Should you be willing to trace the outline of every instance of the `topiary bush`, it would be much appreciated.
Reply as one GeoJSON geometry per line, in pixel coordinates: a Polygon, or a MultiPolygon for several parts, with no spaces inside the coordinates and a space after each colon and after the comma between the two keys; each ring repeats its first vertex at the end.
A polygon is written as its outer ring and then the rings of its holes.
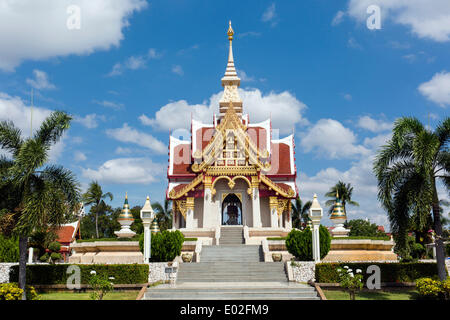
{"type": "Polygon", "coordinates": [[[151,242],[151,262],[165,262],[174,261],[175,257],[180,255],[182,246],[185,238],[183,234],[179,230],[173,231],[168,231],[166,230],[152,235],[151,242]]]}
{"type": "MultiPolygon", "coordinates": [[[[308,227],[306,229],[302,231],[295,229],[292,230],[288,235],[285,242],[288,252],[295,256],[298,260],[303,261],[313,261],[312,244],[312,232],[308,227]]],[[[326,227],[320,225],[319,229],[320,251],[320,258],[323,259],[328,253],[330,249],[331,243],[331,236],[328,231],[326,227]]]]}

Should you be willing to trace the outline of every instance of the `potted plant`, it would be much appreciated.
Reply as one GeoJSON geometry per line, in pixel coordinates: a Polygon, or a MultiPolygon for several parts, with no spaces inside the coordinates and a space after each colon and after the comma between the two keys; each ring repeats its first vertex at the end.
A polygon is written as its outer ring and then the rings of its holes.
{"type": "Polygon", "coordinates": [[[272,256],[274,262],[278,262],[282,261],[282,254],[280,253],[273,253],[272,256]]]}
{"type": "Polygon", "coordinates": [[[183,262],[188,263],[186,262],[191,262],[192,260],[192,254],[190,253],[184,253],[181,255],[183,262]]]}

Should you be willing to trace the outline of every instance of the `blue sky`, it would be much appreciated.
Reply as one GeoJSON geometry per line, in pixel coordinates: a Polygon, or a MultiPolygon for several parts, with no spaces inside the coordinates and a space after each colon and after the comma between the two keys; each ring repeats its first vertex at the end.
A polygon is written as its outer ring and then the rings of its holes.
{"type": "Polygon", "coordinates": [[[5,8],[0,14],[0,120],[11,119],[28,135],[30,128],[30,90],[34,88],[34,128],[52,110],[64,110],[75,116],[72,127],[51,153],[51,160],[74,171],[84,189],[92,179],[98,179],[105,190],[114,193],[113,206],[121,206],[127,190],[131,205],[142,205],[149,194],[153,202],[163,200],[167,184],[166,176],[169,133],[188,127],[190,116],[210,123],[212,111],[218,113],[217,98],[221,91],[220,79],[224,74],[228,52],[226,30],[231,19],[235,30],[234,55],[241,82],[244,109],[256,123],[272,116],[273,128],[281,128],[281,138],[295,131],[297,180],[302,198],[309,200],[316,192],[321,202],[325,202],[324,193],[340,179],[355,186],[354,199],[362,205],[358,208],[349,208],[349,218],[368,218],[387,227],[387,219],[376,198],[376,181],[371,171],[372,158],[378,147],[388,140],[393,121],[400,116],[414,116],[433,127],[448,114],[450,102],[450,3],[446,0],[419,1],[389,0],[354,0],[262,1],[102,0],[90,1],[72,0],[0,1],[5,8]],[[369,30],[366,24],[368,6],[374,4],[381,8],[381,29],[369,30]],[[66,11],[71,4],[80,8],[81,28],[69,30],[66,23],[71,14],[66,11]]]}

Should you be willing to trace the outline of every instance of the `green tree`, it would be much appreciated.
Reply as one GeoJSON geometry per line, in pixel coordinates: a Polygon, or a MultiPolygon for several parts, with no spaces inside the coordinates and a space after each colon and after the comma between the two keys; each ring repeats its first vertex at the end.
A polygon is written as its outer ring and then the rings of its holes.
{"type": "Polygon", "coordinates": [[[98,219],[99,215],[105,213],[106,204],[104,200],[107,198],[109,198],[111,202],[113,200],[113,196],[111,192],[104,193],[100,185],[97,181],[92,181],[89,186],[85,194],[83,194],[83,200],[85,203],[85,205],[91,205],[90,212],[93,212],[95,215],[95,223],[96,237],[99,238],[98,219]]]}
{"type": "Polygon", "coordinates": [[[156,217],[159,227],[161,231],[171,229],[172,227],[172,213],[171,202],[165,198],[164,202],[164,206],[162,206],[159,202],[155,202],[152,206],[153,210],[155,211],[156,217]]]}
{"type": "Polygon", "coordinates": [[[436,182],[440,180],[448,191],[450,187],[450,154],[448,146],[450,135],[450,118],[447,118],[432,131],[424,127],[418,119],[410,117],[405,117],[397,120],[394,125],[392,138],[378,153],[374,163],[374,171],[378,180],[378,196],[383,206],[387,211],[392,231],[400,248],[407,249],[407,232],[412,219],[420,227],[426,224],[432,211],[433,216],[434,228],[436,235],[436,252],[438,275],[441,280],[446,279],[445,260],[442,233],[441,216],[436,182]]]}
{"type": "Polygon", "coordinates": [[[60,166],[52,165],[46,165],[52,145],[59,141],[64,132],[68,129],[72,118],[64,112],[57,111],[51,113],[49,117],[45,119],[33,136],[23,139],[21,130],[15,127],[11,121],[0,121],[0,147],[11,154],[11,158],[0,157],[0,190],[2,207],[14,212],[15,222],[14,232],[19,238],[19,249],[20,253],[19,266],[19,286],[23,291],[23,299],[26,299],[26,263],[28,238],[34,230],[40,230],[59,226],[68,220],[78,206],[80,198],[78,184],[72,172],[60,166]]]}
{"type": "Polygon", "coordinates": [[[332,199],[326,201],[325,205],[330,207],[329,210],[329,214],[331,214],[333,210],[337,194],[338,192],[339,196],[339,200],[340,199],[344,209],[344,212],[347,213],[346,210],[346,206],[347,204],[355,206],[359,206],[358,202],[352,200],[353,187],[352,187],[350,183],[346,184],[342,181],[338,181],[336,185],[331,188],[329,192],[325,194],[325,196],[332,199]]]}
{"type": "Polygon", "coordinates": [[[306,225],[309,219],[308,213],[310,208],[312,204],[312,201],[307,201],[304,205],[303,202],[298,195],[292,204],[292,219],[293,227],[301,230],[302,222],[306,225]]]}
{"type": "Polygon", "coordinates": [[[354,220],[349,220],[347,224],[346,223],[346,227],[350,229],[349,237],[350,236],[366,236],[370,237],[384,235],[384,233],[383,233],[378,230],[378,226],[374,223],[361,219],[352,219],[354,220]]]}

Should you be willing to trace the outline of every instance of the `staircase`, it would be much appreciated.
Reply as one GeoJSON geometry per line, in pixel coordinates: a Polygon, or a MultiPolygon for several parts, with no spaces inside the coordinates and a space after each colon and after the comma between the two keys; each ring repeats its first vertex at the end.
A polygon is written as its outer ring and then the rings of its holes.
{"type": "Polygon", "coordinates": [[[260,245],[244,245],[243,232],[242,227],[227,227],[221,228],[220,246],[203,246],[199,263],[180,263],[175,287],[168,285],[161,285],[147,289],[143,299],[162,300],[282,300],[319,300],[314,288],[304,284],[289,283],[284,268],[284,263],[276,262],[263,262],[262,249],[260,245]]]}

